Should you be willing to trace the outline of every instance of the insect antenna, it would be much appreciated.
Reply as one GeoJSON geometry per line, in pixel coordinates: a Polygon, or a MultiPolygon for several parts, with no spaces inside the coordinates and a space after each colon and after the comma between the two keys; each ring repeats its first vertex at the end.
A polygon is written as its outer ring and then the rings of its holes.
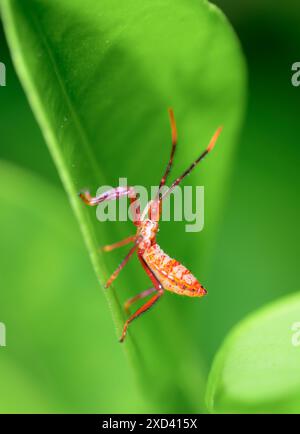
{"type": "Polygon", "coordinates": [[[205,156],[213,149],[220,134],[223,128],[224,127],[219,127],[214,134],[208,146],[205,150],[183,173],[183,174],[174,181],[169,189],[161,196],[160,201],[161,201],[172,192],[177,185],[188,175],[190,174],[192,170],[196,167],[199,162],[204,159],[205,156]]]}
{"type": "Polygon", "coordinates": [[[161,189],[166,183],[166,181],[172,167],[175,152],[177,144],[177,131],[174,113],[172,108],[168,109],[171,129],[172,145],[170,157],[167,166],[163,175],[160,182],[157,194],[155,198],[152,202],[149,207],[149,217],[152,219],[158,220],[161,213],[161,204],[162,196],[161,189]]]}
{"type": "Polygon", "coordinates": [[[177,131],[175,119],[173,110],[174,109],[170,108],[168,109],[169,115],[171,128],[172,140],[172,145],[171,152],[168,164],[165,171],[160,183],[159,188],[159,189],[163,186],[165,185],[166,181],[171,169],[173,162],[175,152],[177,144],[177,131]]]}

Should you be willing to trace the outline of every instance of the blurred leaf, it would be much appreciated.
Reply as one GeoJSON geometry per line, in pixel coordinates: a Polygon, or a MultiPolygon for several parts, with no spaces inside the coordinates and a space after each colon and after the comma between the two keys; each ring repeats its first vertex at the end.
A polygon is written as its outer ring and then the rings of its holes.
{"type": "Polygon", "coordinates": [[[300,361],[300,295],[294,295],[282,299],[256,312],[237,326],[227,339],[216,357],[210,376],[207,395],[208,406],[211,412],[268,413],[299,413],[300,405],[300,375],[299,371],[300,361]]]}
{"type": "Polygon", "coordinates": [[[0,320],[6,327],[6,347],[0,347],[0,413],[37,412],[109,412],[112,408],[117,412],[146,411],[143,401],[136,389],[132,376],[120,347],[114,338],[114,333],[106,303],[97,289],[97,283],[78,230],[63,194],[56,188],[50,186],[38,177],[1,161],[0,166],[0,184],[10,188],[2,188],[0,192],[1,207],[0,224],[3,229],[0,234],[1,262],[0,320]]]}
{"type": "MultiPolygon", "coordinates": [[[[99,185],[117,185],[120,177],[127,177],[129,184],[156,185],[168,159],[170,136],[166,110],[169,105],[174,107],[180,130],[180,157],[176,171],[181,171],[200,153],[219,124],[224,124],[225,128],[218,152],[206,165],[206,171],[202,180],[209,192],[206,202],[206,217],[211,224],[201,237],[192,235],[196,250],[190,249],[181,224],[182,237],[167,233],[161,237],[167,247],[176,248],[194,271],[201,267],[200,252],[211,248],[222,204],[235,140],[243,114],[245,79],[244,65],[238,42],[228,22],[216,8],[204,1],[192,0],[188,2],[166,0],[158,2],[127,0],[88,0],[83,3],[78,0],[51,1],[31,0],[25,3],[14,0],[3,0],[2,5],[3,17],[8,40],[18,73],[56,164],[81,228],[99,280],[104,281],[120,260],[115,254],[105,256],[98,254],[98,246],[128,235],[132,229],[129,222],[116,226],[97,223],[93,210],[85,208],[76,195],[81,188],[88,186],[95,192],[99,185]]],[[[138,346],[128,339],[125,346],[140,376],[146,379],[148,396],[160,397],[160,411],[191,410],[197,409],[203,393],[203,377],[200,360],[191,342],[188,320],[190,316],[187,309],[178,308],[178,302],[169,300],[167,305],[163,300],[150,319],[140,320],[140,328],[133,325],[131,329],[138,337],[138,346]],[[149,385],[154,378],[157,386],[154,391],[149,385]]],[[[145,288],[145,275],[131,263],[115,286],[129,296],[145,288]]],[[[119,334],[124,318],[113,290],[105,291],[119,334]]],[[[195,185],[201,183],[201,177],[193,174],[188,181],[195,185]]]]}
{"type": "Polygon", "coordinates": [[[0,23],[0,34],[1,62],[5,63],[6,68],[7,86],[1,87],[0,122],[1,147],[0,152],[0,158],[7,161],[12,161],[23,167],[31,170],[59,185],[61,185],[55,166],[49,155],[43,137],[27,101],[14,69],[4,33],[2,21],[0,23]]]}
{"type": "MultiPolygon", "coordinates": [[[[210,365],[216,352],[232,327],[250,313],[272,301],[299,290],[300,233],[299,228],[300,206],[299,196],[300,186],[299,168],[300,148],[297,140],[300,111],[298,89],[292,86],[290,78],[291,59],[297,59],[300,51],[300,38],[291,38],[290,33],[293,24],[292,20],[282,21],[282,14],[278,16],[274,25],[274,9],[267,8],[263,16],[258,16],[254,6],[251,16],[245,14],[242,21],[234,22],[246,54],[249,73],[249,96],[248,109],[230,184],[230,189],[226,206],[223,211],[224,217],[220,228],[219,235],[210,270],[206,273],[209,296],[198,318],[194,314],[195,322],[194,327],[204,331],[200,344],[208,355],[206,364],[210,365]],[[280,104],[274,104],[274,93],[280,104]],[[276,46],[276,50],[270,50],[270,46],[276,46]]],[[[244,11],[246,4],[242,3],[239,9],[235,3],[234,9],[244,11]]],[[[300,30],[299,26],[293,30],[300,30]]]]}

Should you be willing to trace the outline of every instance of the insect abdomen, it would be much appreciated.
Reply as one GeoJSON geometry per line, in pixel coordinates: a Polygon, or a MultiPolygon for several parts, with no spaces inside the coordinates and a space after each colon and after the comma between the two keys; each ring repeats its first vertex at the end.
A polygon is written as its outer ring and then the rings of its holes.
{"type": "Polygon", "coordinates": [[[205,289],[192,274],[190,271],[176,260],[171,258],[161,250],[158,244],[154,244],[144,252],[143,257],[146,262],[165,289],[181,295],[194,296],[200,297],[208,293],[205,289]]]}

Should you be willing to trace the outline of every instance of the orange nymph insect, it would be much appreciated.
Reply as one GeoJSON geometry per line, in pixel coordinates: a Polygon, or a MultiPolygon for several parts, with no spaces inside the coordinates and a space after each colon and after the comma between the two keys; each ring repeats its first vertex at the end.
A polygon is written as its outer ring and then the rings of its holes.
{"type": "Polygon", "coordinates": [[[169,189],[161,194],[161,189],[166,183],[167,178],[171,169],[177,142],[177,131],[173,111],[169,108],[169,112],[172,135],[172,147],[169,161],[160,183],[158,193],[154,200],[150,201],[143,212],[141,213],[137,195],[133,187],[118,187],[108,191],[96,197],[92,197],[87,191],[80,193],[80,197],[87,205],[94,206],[106,200],[115,200],[123,196],[128,196],[132,207],[134,204],[134,223],[137,228],[136,234],[112,245],[105,246],[102,250],[109,251],[131,242],[135,243],[119,266],[111,276],[104,287],[108,288],[111,285],[135,251],[144,269],[152,282],[153,286],[128,300],[125,304],[125,309],[128,314],[130,306],[135,302],[146,297],[151,294],[154,294],[147,302],[138,309],[126,320],[120,340],[120,342],[124,342],[128,327],[131,322],[149,309],[163,294],[165,289],[180,295],[184,295],[192,297],[202,297],[207,293],[206,289],[202,286],[189,270],[176,260],[171,258],[163,252],[156,242],[156,235],[158,231],[158,224],[161,212],[161,207],[163,199],[171,193],[174,189],[194,168],[213,148],[223,127],[218,128],[205,151],[193,162],[183,174],[174,181],[169,189]]]}

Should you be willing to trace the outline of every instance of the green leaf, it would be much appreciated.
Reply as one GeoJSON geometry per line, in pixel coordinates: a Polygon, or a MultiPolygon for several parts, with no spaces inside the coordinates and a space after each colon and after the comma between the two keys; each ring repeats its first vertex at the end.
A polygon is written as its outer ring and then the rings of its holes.
{"type": "Polygon", "coordinates": [[[0,412],[109,412],[113,408],[118,412],[147,411],[143,401],[133,384],[132,374],[114,338],[114,331],[105,301],[99,296],[96,280],[75,221],[62,192],[31,173],[0,161],[0,184],[10,188],[2,188],[0,192],[1,207],[0,226],[7,229],[0,232],[1,263],[0,320],[6,327],[6,347],[0,347],[0,412]]]}
{"type": "Polygon", "coordinates": [[[282,299],[256,312],[237,326],[229,335],[215,359],[210,375],[207,393],[208,408],[213,412],[281,413],[299,413],[300,405],[300,295],[293,295],[282,299]]]}
{"type": "MultiPolygon", "coordinates": [[[[100,185],[117,185],[120,177],[128,177],[128,184],[157,185],[166,163],[170,149],[170,135],[166,109],[170,106],[174,107],[180,133],[176,173],[180,173],[203,150],[217,126],[223,123],[224,129],[218,152],[207,162],[202,176],[200,171],[189,178],[189,185],[204,184],[209,192],[206,202],[206,218],[210,223],[203,235],[185,234],[183,224],[161,226],[167,229],[160,239],[170,251],[197,273],[204,270],[199,252],[211,250],[232,160],[235,141],[243,114],[245,82],[245,68],[239,44],[231,27],[220,11],[206,1],[192,0],[185,2],[178,0],[148,1],[138,0],[54,0],[50,2],[39,0],[29,0],[25,3],[15,0],[3,0],[2,5],[3,19],[8,40],[17,71],[55,162],[77,218],[101,285],[118,264],[122,251],[107,255],[99,254],[99,245],[113,242],[133,232],[131,223],[100,224],[96,219],[95,211],[84,206],[76,194],[84,187],[89,187],[94,194],[100,185]],[[194,243],[195,249],[189,249],[189,241],[194,243]]],[[[151,314],[132,325],[129,337],[124,346],[140,378],[146,381],[148,398],[160,403],[160,411],[191,410],[198,409],[203,391],[204,372],[201,368],[201,358],[194,346],[192,334],[189,329],[190,314],[189,307],[168,297],[151,314]],[[158,385],[154,390],[149,386],[155,377],[158,385]],[[134,334],[137,342],[129,338],[134,334]],[[187,370],[194,373],[187,376],[187,370]]],[[[124,320],[120,301],[146,288],[149,283],[137,264],[131,263],[115,284],[118,295],[111,289],[105,293],[119,336],[124,320]]]]}
{"type": "Polygon", "coordinates": [[[5,63],[8,81],[7,86],[1,88],[0,121],[1,119],[1,159],[8,161],[12,161],[23,167],[31,170],[59,185],[60,181],[56,169],[47,149],[44,145],[44,140],[38,125],[31,111],[14,69],[4,33],[1,20],[0,28],[1,62],[5,63]],[[15,128],[16,119],[18,119],[18,128],[15,128]],[[23,138],[26,137],[26,142],[23,138]]]}

